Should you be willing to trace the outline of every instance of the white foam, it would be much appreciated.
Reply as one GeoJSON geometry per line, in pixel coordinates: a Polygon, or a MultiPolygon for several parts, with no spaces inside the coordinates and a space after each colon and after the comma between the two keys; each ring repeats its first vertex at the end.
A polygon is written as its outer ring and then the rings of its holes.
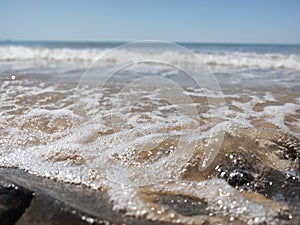
{"type": "MultiPolygon", "coordinates": [[[[140,101],[137,107],[146,107],[145,112],[136,113],[129,110],[130,106],[128,101],[124,101],[114,93],[103,96],[108,105],[113,104],[113,109],[97,103],[98,88],[78,88],[77,92],[70,90],[61,90],[54,86],[47,87],[30,84],[28,80],[11,80],[3,82],[0,86],[3,114],[0,118],[0,153],[0,166],[17,167],[37,175],[72,183],[85,184],[92,188],[107,188],[115,210],[125,209],[130,215],[138,215],[144,211],[148,212],[147,204],[140,199],[137,191],[140,186],[153,185],[162,190],[208,199],[209,207],[219,213],[240,218],[251,224],[251,218],[258,218],[256,222],[262,222],[268,219],[272,219],[275,213],[267,208],[246,200],[224,181],[213,179],[202,182],[180,182],[178,171],[184,167],[191,156],[189,148],[185,149],[181,146],[172,146],[166,145],[165,138],[177,140],[177,136],[183,136],[185,147],[200,140],[212,136],[216,140],[216,134],[230,131],[232,123],[249,126],[252,118],[264,119],[280,126],[282,131],[291,132],[284,122],[286,115],[295,114],[300,107],[295,103],[289,102],[275,106],[266,106],[261,113],[254,110],[255,103],[277,102],[274,93],[268,92],[261,96],[250,93],[250,100],[239,102],[240,94],[225,94],[225,98],[232,99],[231,104],[241,109],[240,111],[230,110],[228,106],[212,107],[204,113],[190,117],[176,114],[175,109],[184,108],[191,109],[196,106],[202,105],[191,102],[178,102],[172,105],[163,104],[160,91],[132,89],[125,90],[122,94],[123,100],[128,99],[132,96],[145,96],[150,102],[140,101]],[[133,152],[147,153],[149,146],[156,146],[163,142],[165,147],[170,153],[158,153],[156,158],[139,161],[139,155],[133,152]],[[54,120],[58,118],[64,118],[73,125],[50,132],[44,131],[44,124],[39,128],[40,123],[54,120]],[[198,116],[211,121],[202,126],[198,126],[199,130],[188,129],[197,121],[198,116]],[[121,127],[111,132],[111,115],[118,115],[121,127]],[[69,100],[78,97],[80,101],[75,101],[63,108],[57,108],[58,103],[64,100],[67,93],[69,100]],[[236,201],[238,206],[227,211],[219,207],[218,201],[222,201],[222,205],[229,206],[231,201],[236,201]],[[19,109],[28,107],[29,113],[12,114],[10,106],[19,109]],[[47,93],[55,95],[60,99],[55,102],[45,103],[44,98],[48,97],[47,93]],[[71,110],[77,107],[84,109],[87,115],[80,115],[71,110]],[[24,98],[24,102],[16,103],[17,98],[24,98]],[[33,125],[23,128],[29,121],[33,125]],[[219,196],[220,188],[223,192],[223,196],[219,196]],[[170,180],[177,183],[166,184],[170,180]],[[231,195],[226,199],[226,194],[231,195]],[[217,118],[216,122],[211,119],[217,118]],[[41,95],[40,99],[35,97],[41,95]]],[[[195,97],[223,98],[219,92],[208,90],[191,90],[187,91],[182,90],[183,94],[195,97]]],[[[207,164],[219,152],[215,151],[207,155],[207,164]]],[[[150,213],[151,218],[164,219],[150,213]]],[[[188,223],[189,217],[181,220],[188,223]]],[[[299,96],[295,101],[300,101],[299,96]]]]}
{"type": "MultiPolygon", "coordinates": [[[[36,61],[41,63],[41,61],[52,62],[58,61],[63,62],[86,62],[90,63],[93,62],[109,51],[106,49],[97,49],[89,48],[83,49],[61,48],[32,47],[16,46],[0,46],[0,62],[36,61]]],[[[212,53],[206,52],[208,53],[197,53],[200,59],[205,63],[211,66],[234,67],[244,67],[268,69],[284,68],[293,69],[300,69],[300,55],[293,54],[265,53],[239,52],[232,52],[220,53],[216,52],[212,53]]],[[[121,61],[128,58],[129,55],[138,60],[143,60],[146,56],[158,54],[163,58],[170,59],[174,62],[174,64],[179,62],[192,65],[199,62],[189,61],[189,58],[185,57],[185,54],[181,52],[175,52],[165,51],[161,52],[157,51],[152,51],[145,49],[139,50],[130,50],[126,51],[122,50],[115,50],[118,57],[116,58],[106,58],[106,63],[113,63],[121,61]]]]}

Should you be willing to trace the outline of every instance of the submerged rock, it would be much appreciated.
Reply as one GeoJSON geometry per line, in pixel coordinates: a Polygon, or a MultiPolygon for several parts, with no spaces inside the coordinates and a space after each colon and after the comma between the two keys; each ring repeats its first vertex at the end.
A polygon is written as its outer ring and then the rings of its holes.
{"type": "Polygon", "coordinates": [[[198,171],[198,165],[201,158],[196,156],[201,154],[201,149],[196,152],[185,169],[182,176],[183,180],[194,181],[202,181],[216,177],[224,180],[236,189],[243,195],[247,196],[248,200],[260,203],[265,205],[266,199],[270,199],[268,205],[277,208],[276,202],[283,203],[287,206],[287,210],[278,209],[278,214],[275,218],[279,218],[283,221],[277,223],[281,223],[296,224],[300,224],[300,177],[299,173],[300,153],[300,141],[293,137],[268,129],[260,129],[256,130],[248,129],[238,129],[234,132],[226,133],[221,147],[217,155],[209,166],[205,171],[198,171]],[[249,198],[249,193],[256,193],[249,198]],[[264,198],[258,197],[263,194],[264,198]]]}
{"type": "Polygon", "coordinates": [[[207,215],[211,212],[207,209],[207,203],[204,199],[194,198],[189,197],[180,195],[162,194],[164,195],[158,195],[155,201],[159,204],[164,205],[172,209],[185,216],[203,215],[207,215]]]}

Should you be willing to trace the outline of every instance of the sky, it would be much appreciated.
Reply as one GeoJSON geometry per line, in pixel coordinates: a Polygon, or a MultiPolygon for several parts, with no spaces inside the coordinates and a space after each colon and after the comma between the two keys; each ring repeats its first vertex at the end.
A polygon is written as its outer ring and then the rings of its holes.
{"type": "Polygon", "coordinates": [[[300,0],[294,0],[194,0],[147,0],[89,0],[85,1],[73,0],[48,0],[0,0],[0,40],[35,40],[90,41],[122,41],[155,40],[187,42],[252,43],[300,43],[300,0]]]}

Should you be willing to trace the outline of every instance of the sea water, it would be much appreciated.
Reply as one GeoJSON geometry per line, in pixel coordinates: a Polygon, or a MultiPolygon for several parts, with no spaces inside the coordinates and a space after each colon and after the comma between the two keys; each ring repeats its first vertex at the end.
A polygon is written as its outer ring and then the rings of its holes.
{"type": "Polygon", "coordinates": [[[224,44],[180,43],[145,42],[118,47],[125,43],[71,42],[0,42],[0,114],[0,165],[4,167],[15,167],[43,177],[76,184],[84,184],[91,188],[108,192],[115,210],[134,216],[143,216],[152,220],[191,224],[201,224],[207,220],[211,222],[257,224],[265,222],[269,224],[288,223],[292,221],[299,206],[299,176],[300,100],[300,45],[224,44]],[[293,188],[279,191],[278,187],[290,181],[293,188]],[[275,182],[273,175],[280,174],[281,180],[275,182]],[[189,208],[185,213],[182,208],[189,208]]]}

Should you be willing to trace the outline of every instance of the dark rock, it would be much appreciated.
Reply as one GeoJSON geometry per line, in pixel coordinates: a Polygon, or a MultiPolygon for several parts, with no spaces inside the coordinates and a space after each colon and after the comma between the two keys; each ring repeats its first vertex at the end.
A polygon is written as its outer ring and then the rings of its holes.
{"type": "Polygon", "coordinates": [[[227,180],[228,184],[235,187],[240,186],[245,184],[249,184],[254,178],[248,171],[242,170],[236,170],[229,172],[229,174],[227,180]]]}
{"type": "Polygon", "coordinates": [[[268,170],[259,177],[258,176],[257,182],[261,183],[263,188],[254,188],[254,190],[266,196],[267,197],[272,199],[276,201],[295,202],[300,202],[300,180],[296,177],[288,175],[276,170],[268,170]]]}
{"type": "Polygon", "coordinates": [[[256,169],[254,165],[248,161],[248,157],[234,153],[230,155],[230,159],[226,159],[228,164],[218,165],[215,176],[226,180],[228,184],[240,190],[247,191],[253,191],[262,194],[266,197],[276,201],[292,202],[296,202],[300,201],[300,179],[295,175],[287,174],[282,171],[275,170],[271,168],[266,167],[261,169],[256,169]]]}
{"type": "MultiPolygon", "coordinates": [[[[21,225],[85,225],[91,224],[98,225],[103,224],[107,225],[120,224],[130,225],[141,224],[149,225],[158,223],[142,218],[136,218],[128,217],[121,213],[116,212],[112,210],[112,205],[108,197],[107,193],[90,189],[81,185],[76,185],[63,183],[39,177],[34,176],[16,169],[0,168],[0,185],[1,183],[0,198],[0,225],[8,225],[12,224],[21,225]]],[[[168,223],[159,223],[162,224],[170,224],[168,223]]]]}
{"type": "Polygon", "coordinates": [[[32,198],[32,193],[25,189],[21,187],[14,185],[7,185],[1,181],[0,186],[0,218],[1,224],[10,225],[12,225],[16,223],[16,222],[23,213],[30,203],[32,198]]]}
{"type": "Polygon", "coordinates": [[[282,138],[278,140],[277,143],[279,147],[282,152],[282,158],[289,160],[298,161],[300,164],[300,144],[298,139],[292,138],[284,139],[282,138]]]}
{"type": "Polygon", "coordinates": [[[245,188],[246,185],[248,189],[250,185],[250,184],[254,179],[254,177],[251,173],[256,174],[257,170],[248,159],[252,156],[233,153],[232,154],[226,155],[228,164],[224,165],[220,165],[216,171],[217,173],[216,175],[217,177],[225,179],[228,183],[230,185],[237,188],[245,188]]]}

